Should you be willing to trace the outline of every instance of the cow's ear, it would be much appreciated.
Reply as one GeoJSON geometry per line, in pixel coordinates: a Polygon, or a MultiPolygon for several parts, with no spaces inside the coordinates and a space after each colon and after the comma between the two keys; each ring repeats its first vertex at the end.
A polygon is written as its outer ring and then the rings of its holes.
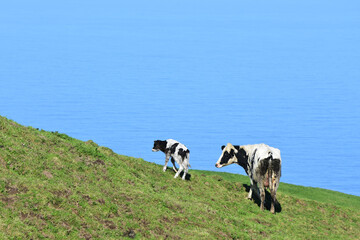
{"type": "Polygon", "coordinates": [[[222,151],[225,147],[225,145],[222,145],[221,148],[222,151]]]}

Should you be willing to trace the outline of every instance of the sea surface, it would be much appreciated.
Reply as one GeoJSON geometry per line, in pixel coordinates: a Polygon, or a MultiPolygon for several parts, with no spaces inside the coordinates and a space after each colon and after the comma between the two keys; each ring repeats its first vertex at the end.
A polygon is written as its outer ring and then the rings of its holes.
{"type": "Polygon", "coordinates": [[[198,169],[246,174],[241,167],[233,165],[217,170],[214,165],[221,153],[221,146],[230,143],[238,145],[265,143],[280,149],[282,157],[282,182],[324,188],[360,196],[360,0],[317,0],[285,1],[194,0],[70,1],[2,1],[0,9],[0,114],[24,125],[51,131],[57,131],[85,141],[90,139],[101,145],[109,147],[119,154],[132,156],[160,164],[164,163],[164,154],[151,152],[154,140],[172,138],[184,143],[190,150],[190,162],[193,169],[198,169]]]}

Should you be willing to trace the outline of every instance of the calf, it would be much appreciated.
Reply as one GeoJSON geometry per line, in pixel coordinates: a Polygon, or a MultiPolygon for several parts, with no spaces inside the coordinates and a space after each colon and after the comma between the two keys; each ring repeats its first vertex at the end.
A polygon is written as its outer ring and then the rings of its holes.
{"type": "Polygon", "coordinates": [[[188,167],[190,166],[189,161],[189,155],[190,151],[186,148],[186,146],[173,139],[168,139],[164,141],[158,140],[154,141],[154,145],[152,151],[155,152],[159,151],[159,150],[165,153],[165,164],[163,168],[164,173],[166,171],[168,162],[170,157],[171,157],[171,161],[173,164],[173,168],[176,173],[174,177],[175,178],[177,178],[181,172],[181,171],[185,171],[182,177],[183,180],[185,180],[186,175],[188,172],[188,167]],[[178,163],[179,167],[179,170],[177,171],[174,160],[178,163]]]}
{"type": "Polygon", "coordinates": [[[215,165],[218,168],[229,165],[233,163],[236,163],[242,167],[250,178],[251,188],[249,192],[248,199],[251,199],[253,190],[258,195],[261,200],[261,210],[264,210],[265,194],[264,187],[269,187],[271,194],[271,212],[275,213],[276,192],[278,187],[281,174],[281,161],[280,150],[269,146],[265,144],[261,144],[237,146],[234,146],[229,143],[225,146],[221,146],[223,151],[219,159],[215,165]]]}

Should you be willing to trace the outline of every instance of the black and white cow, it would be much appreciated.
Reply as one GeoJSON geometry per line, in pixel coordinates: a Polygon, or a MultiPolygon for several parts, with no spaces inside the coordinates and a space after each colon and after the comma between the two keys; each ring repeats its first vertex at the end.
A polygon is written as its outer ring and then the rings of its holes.
{"type": "Polygon", "coordinates": [[[269,146],[265,144],[261,144],[236,146],[229,143],[221,148],[223,151],[219,159],[215,165],[218,168],[224,167],[233,163],[236,163],[245,169],[245,171],[250,178],[251,188],[248,195],[248,199],[252,199],[253,190],[258,195],[261,200],[261,210],[264,210],[265,194],[265,187],[269,187],[272,199],[270,212],[275,213],[276,192],[278,187],[281,174],[281,161],[280,150],[269,146]]]}
{"type": "Polygon", "coordinates": [[[168,162],[170,157],[171,157],[171,161],[173,164],[173,168],[176,173],[174,177],[175,178],[177,178],[181,172],[181,171],[185,171],[182,177],[183,180],[185,180],[186,175],[188,172],[188,167],[190,166],[189,161],[189,154],[190,152],[188,148],[184,145],[175,140],[171,139],[164,140],[166,141],[158,140],[154,141],[154,145],[152,151],[155,152],[159,151],[159,150],[165,153],[165,164],[163,168],[164,173],[166,171],[168,162]],[[179,170],[177,171],[174,160],[178,163],[179,167],[179,170]]]}

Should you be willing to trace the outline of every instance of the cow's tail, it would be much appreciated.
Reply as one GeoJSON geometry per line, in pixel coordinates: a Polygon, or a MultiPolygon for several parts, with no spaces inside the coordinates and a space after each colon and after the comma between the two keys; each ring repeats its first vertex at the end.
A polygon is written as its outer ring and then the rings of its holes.
{"type": "Polygon", "coordinates": [[[269,168],[268,173],[269,187],[271,192],[276,191],[278,187],[281,174],[281,160],[277,158],[274,158],[272,152],[269,152],[269,168]]]}
{"type": "Polygon", "coordinates": [[[279,185],[280,178],[281,172],[281,161],[280,154],[275,154],[275,156],[274,157],[273,152],[269,151],[269,159],[268,178],[270,191],[271,197],[271,205],[270,212],[275,213],[275,206],[277,202],[276,195],[277,189],[279,185]]]}
{"type": "Polygon", "coordinates": [[[273,168],[272,164],[273,160],[272,152],[267,153],[269,154],[269,165],[268,176],[268,180],[269,184],[270,192],[272,192],[274,188],[273,173],[273,168]]]}

